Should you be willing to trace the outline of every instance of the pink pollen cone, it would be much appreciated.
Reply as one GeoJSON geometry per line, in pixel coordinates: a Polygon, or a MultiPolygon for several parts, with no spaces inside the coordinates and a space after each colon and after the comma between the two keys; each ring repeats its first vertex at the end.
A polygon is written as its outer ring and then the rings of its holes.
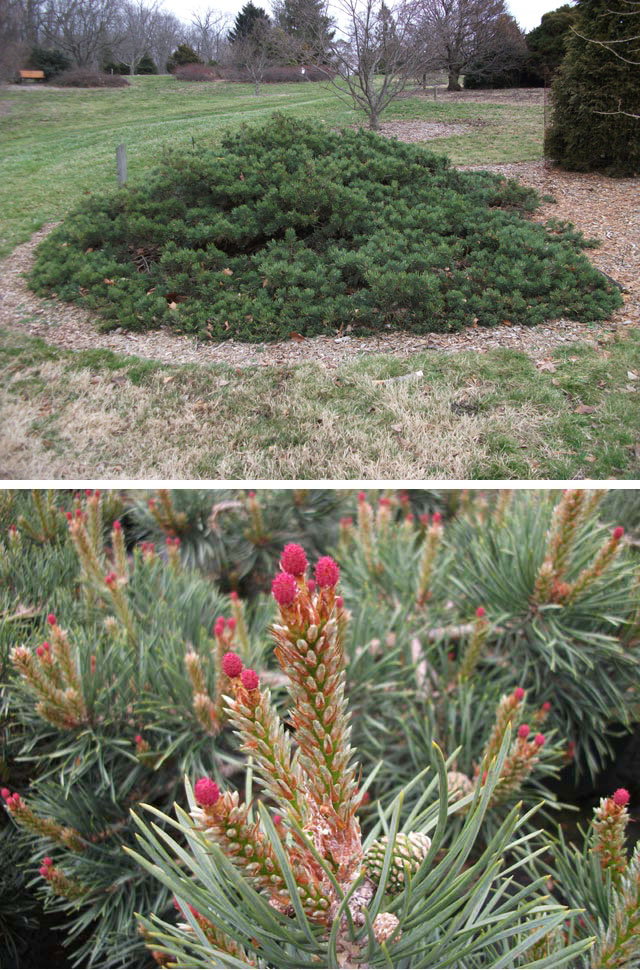
{"type": "Polygon", "coordinates": [[[518,729],[518,737],[522,739],[526,739],[530,733],[530,728],[528,724],[522,724],[518,729]]]}
{"type": "Polygon", "coordinates": [[[256,672],[251,669],[244,669],[241,674],[241,680],[243,687],[247,690],[253,690],[259,687],[259,678],[256,672]]]}
{"type": "Polygon", "coordinates": [[[281,557],[281,567],[283,571],[297,577],[301,576],[305,573],[308,564],[306,555],[304,549],[299,544],[293,543],[289,543],[284,548],[281,557]]]}
{"type": "Polygon", "coordinates": [[[295,600],[298,592],[298,588],[296,580],[294,576],[285,572],[281,572],[275,576],[272,582],[272,593],[277,603],[281,606],[290,606],[295,600]]]}
{"type": "Polygon", "coordinates": [[[326,588],[335,587],[339,579],[340,571],[336,562],[329,556],[325,556],[318,561],[315,571],[315,579],[317,584],[321,587],[326,588]]]}
{"type": "Polygon", "coordinates": [[[232,679],[240,675],[243,669],[243,664],[241,658],[234,652],[229,652],[225,653],[222,659],[222,668],[225,674],[232,679]]]}
{"type": "Polygon", "coordinates": [[[54,626],[57,624],[57,619],[55,614],[51,613],[47,615],[47,621],[49,625],[54,626]]]}
{"type": "Polygon", "coordinates": [[[626,806],[630,800],[630,795],[628,791],[623,788],[619,788],[614,792],[613,796],[613,800],[616,805],[620,807],[626,806]]]}
{"type": "Polygon", "coordinates": [[[517,701],[521,701],[524,697],[525,696],[525,692],[523,688],[521,687],[517,687],[514,691],[514,696],[517,701]]]}
{"type": "Polygon", "coordinates": [[[481,606],[477,608],[476,612],[476,616],[479,620],[485,616],[485,609],[481,606]]]}
{"type": "Polygon", "coordinates": [[[536,746],[541,747],[545,744],[546,740],[546,736],[541,733],[538,733],[535,737],[534,741],[536,745],[536,746]]]}
{"type": "Polygon", "coordinates": [[[203,777],[198,780],[194,787],[194,793],[198,804],[205,807],[214,805],[218,801],[220,794],[219,786],[211,778],[203,777]]]}
{"type": "Polygon", "coordinates": [[[548,712],[551,708],[551,704],[548,700],[542,704],[542,709],[546,712],[548,712]]]}
{"type": "Polygon", "coordinates": [[[623,537],[624,533],[624,528],[621,526],[619,526],[614,529],[613,534],[613,540],[619,541],[623,537]]]}

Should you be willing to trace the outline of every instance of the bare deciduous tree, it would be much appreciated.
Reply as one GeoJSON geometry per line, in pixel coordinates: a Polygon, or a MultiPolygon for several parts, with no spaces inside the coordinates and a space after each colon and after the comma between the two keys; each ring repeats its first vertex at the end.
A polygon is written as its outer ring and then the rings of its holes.
{"type": "Polygon", "coordinates": [[[113,46],[120,41],[121,36],[118,26],[119,0],[48,0],[44,13],[43,24],[43,32],[47,43],[69,55],[78,67],[98,67],[103,53],[109,45],[113,46]]]}
{"type": "Polygon", "coordinates": [[[491,59],[496,57],[496,30],[499,18],[508,14],[504,0],[416,0],[415,14],[423,44],[423,70],[444,69],[448,75],[448,91],[460,90],[459,78],[471,64],[477,65],[485,54],[491,52],[491,59]]]}
{"type": "Polygon", "coordinates": [[[142,0],[126,0],[119,6],[118,24],[117,29],[121,38],[116,48],[117,55],[129,68],[131,76],[135,73],[136,67],[144,54],[150,51],[155,21],[159,13],[159,0],[153,0],[149,5],[142,0]]]}
{"type": "Polygon", "coordinates": [[[0,0],[0,79],[12,80],[25,58],[27,49],[25,39],[24,10],[22,4],[16,0],[0,0]]]}
{"type": "Polygon", "coordinates": [[[226,39],[230,24],[230,17],[225,12],[209,7],[203,10],[192,14],[190,25],[192,45],[204,61],[221,61],[227,44],[226,39]]]}
{"type": "Polygon", "coordinates": [[[154,20],[151,35],[149,51],[160,72],[166,74],[166,63],[171,53],[183,39],[185,31],[183,24],[172,13],[159,12],[154,20]]]}
{"type": "Polygon", "coordinates": [[[230,65],[238,70],[244,79],[254,84],[254,92],[257,96],[267,68],[274,64],[277,57],[273,27],[265,19],[259,18],[254,23],[249,33],[237,37],[229,47],[228,58],[230,65]]]}
{"type": "Polygon", "coordinates": [[[313,59],[316,66],[326,72],[340,98],[366,114],[371,130],[378,130],[381,113],[412,84],[421,61],[421,46],[416,33],[415,9],[413,3],[402,0],[394,6],[389,6],[382,0],[339,0],[338,6],[341,12],[337,22],[343,26],[341,35],[334,36],[327,45],[326,31],[317,47],[313,59]]]}

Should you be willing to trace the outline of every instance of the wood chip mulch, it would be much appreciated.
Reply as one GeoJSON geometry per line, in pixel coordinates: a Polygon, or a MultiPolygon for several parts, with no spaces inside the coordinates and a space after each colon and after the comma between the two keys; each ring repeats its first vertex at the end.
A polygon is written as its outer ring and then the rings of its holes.
{"type": "Polygon", "coordinates": [[[102,332],[89,312],[70,304],[39,298],[27,289],[23,276],[33,263],[35,247],[53,227],[47,225],[0,264],[0,325],[72,350],[101,348],[173,364],[210,362],[223,363],[239,368],[260,365],[294,365],[308,360],[332,369],[360,354],[383,353],[401,357],[429,350],[451,353],[508,348],[524,351],[538,361],[548,358],[556,346],[581,340],[591,343],[609,339],[618,328],[640,327],[640,179],[612,179],[594,174],[568,173],[548,166],[544,161],[486,166],[493,171],[518,180],[556,198],[556,203],[545,203],[535,216],[540,222],[553,217],[571,221],[588,236],[601,240],[601,248],[585,251],[593,263],[625,288],[624,305],[603,325],[560,319],[538,327],[504,326],[490,329],[470,328],[451,334],[416,335],[391,332],[373,337],[324,336],[267,344],[241,344],[232,340],[211,345],[165,330],[142,333],[102,332]]]}

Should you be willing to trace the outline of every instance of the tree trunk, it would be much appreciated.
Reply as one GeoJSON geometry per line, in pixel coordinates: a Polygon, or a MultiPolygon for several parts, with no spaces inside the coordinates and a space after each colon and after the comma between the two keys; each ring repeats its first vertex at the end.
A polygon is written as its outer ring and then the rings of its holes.
{"type": "Polygon", "coordinates": [[[450,68],[448,72],[448,84],[447,91],[458,91],[463,90],[458,80],[460,71],[455,68],[450,68]]]}
{"type": "Polygon", "coordinates": [[[370,130],[378,132],[379,128],[379,119],[378,112],[370,111],[369,118],[369,126],[370,130]]]}
{"type": "Polygon", "coordinates": [[[255,96],[259,96],[259,86],[260,82],[255,80],[254,85],[254,92],[255,96]]]}

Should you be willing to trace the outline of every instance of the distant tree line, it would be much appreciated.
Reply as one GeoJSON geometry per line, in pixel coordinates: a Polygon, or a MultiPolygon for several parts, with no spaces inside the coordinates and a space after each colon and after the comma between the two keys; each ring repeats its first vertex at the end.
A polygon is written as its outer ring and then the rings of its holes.
{"type": "Polygon", "coordinates": [[[48,78],[70,67],[112,71],[119,73],[164,73],[171,68],[171,54],[182,45],[186,45],[196,59],[206,62],[218,60],[227,44],[228,15],[209,7],[193,14],[187,24],[163,8],[158,0],[28,0],[0,0],[0,76],[10,80],[19,67],[31,66],[41,68],[48,78]]]}
{"type": "Polygon", "coordinates": [[[354,56],[365,60],[364,71],[384,74],[388,63],[401,61],[425,79],[431,70],[446,70],[450,89],[457,89],[463,74],[467,86],[497,86],[518,83],[540,84],[557,67],[563,54],[565,37],[575,12],[568,4],[543,18],[541,26],[526,36],[506,10],[505,0],[402,0],[395,4],[379,0],[338,0],[335,11],[343,28],[339,30],[325,0],[272,0],[270,12],[248,0],[232,22],[228,15],[210,6],[197,11],[187,23],[163,9],[160,0],[0,0],[0,76],[11,78],[19,66],[39,67],[48,79],[68,67],[89,68],[125,74],[164,73],[186,63],[231,63],[257,79],[272,64],[343,63],[346,75],[356,71],[354,56]]]}
{"type": "MultiPolygon", "coordinates": [[[[584,167],[592,163],[595,130],[603,133],[596,166],[634,173],[640,168],[640,0],[576,0],[544,15],[539,26],[526,35],[506,8],[506,0],[330,0],[271,0],[271,12],[248,0],[233,20],[210,6],[193,15],[187,24],[163,9],[159,0],[0,0],[0,76],[11,77],[19,66],[40,67],[48,78],[69,66],[130,74],[175,71],[186,65],[220,65],[223,77],[251,82],[257,95],[264,79],[290,79],[290,72],[274,76],[275,67],[295,69],[296,79],[323,76],[334,83],[337,95],[365,114],[372,129],[378,129],[380,116],[390,102],[410,89],[445,74],[449,92],[465,87],[500,87],[553,85],[556,121],[563,115],[577,128],[567,141],[556,123],[547,138],[548,153],[584,167]]],[[[190,79],[210,80],[217,75],[192,69],[190,79]]]]}

